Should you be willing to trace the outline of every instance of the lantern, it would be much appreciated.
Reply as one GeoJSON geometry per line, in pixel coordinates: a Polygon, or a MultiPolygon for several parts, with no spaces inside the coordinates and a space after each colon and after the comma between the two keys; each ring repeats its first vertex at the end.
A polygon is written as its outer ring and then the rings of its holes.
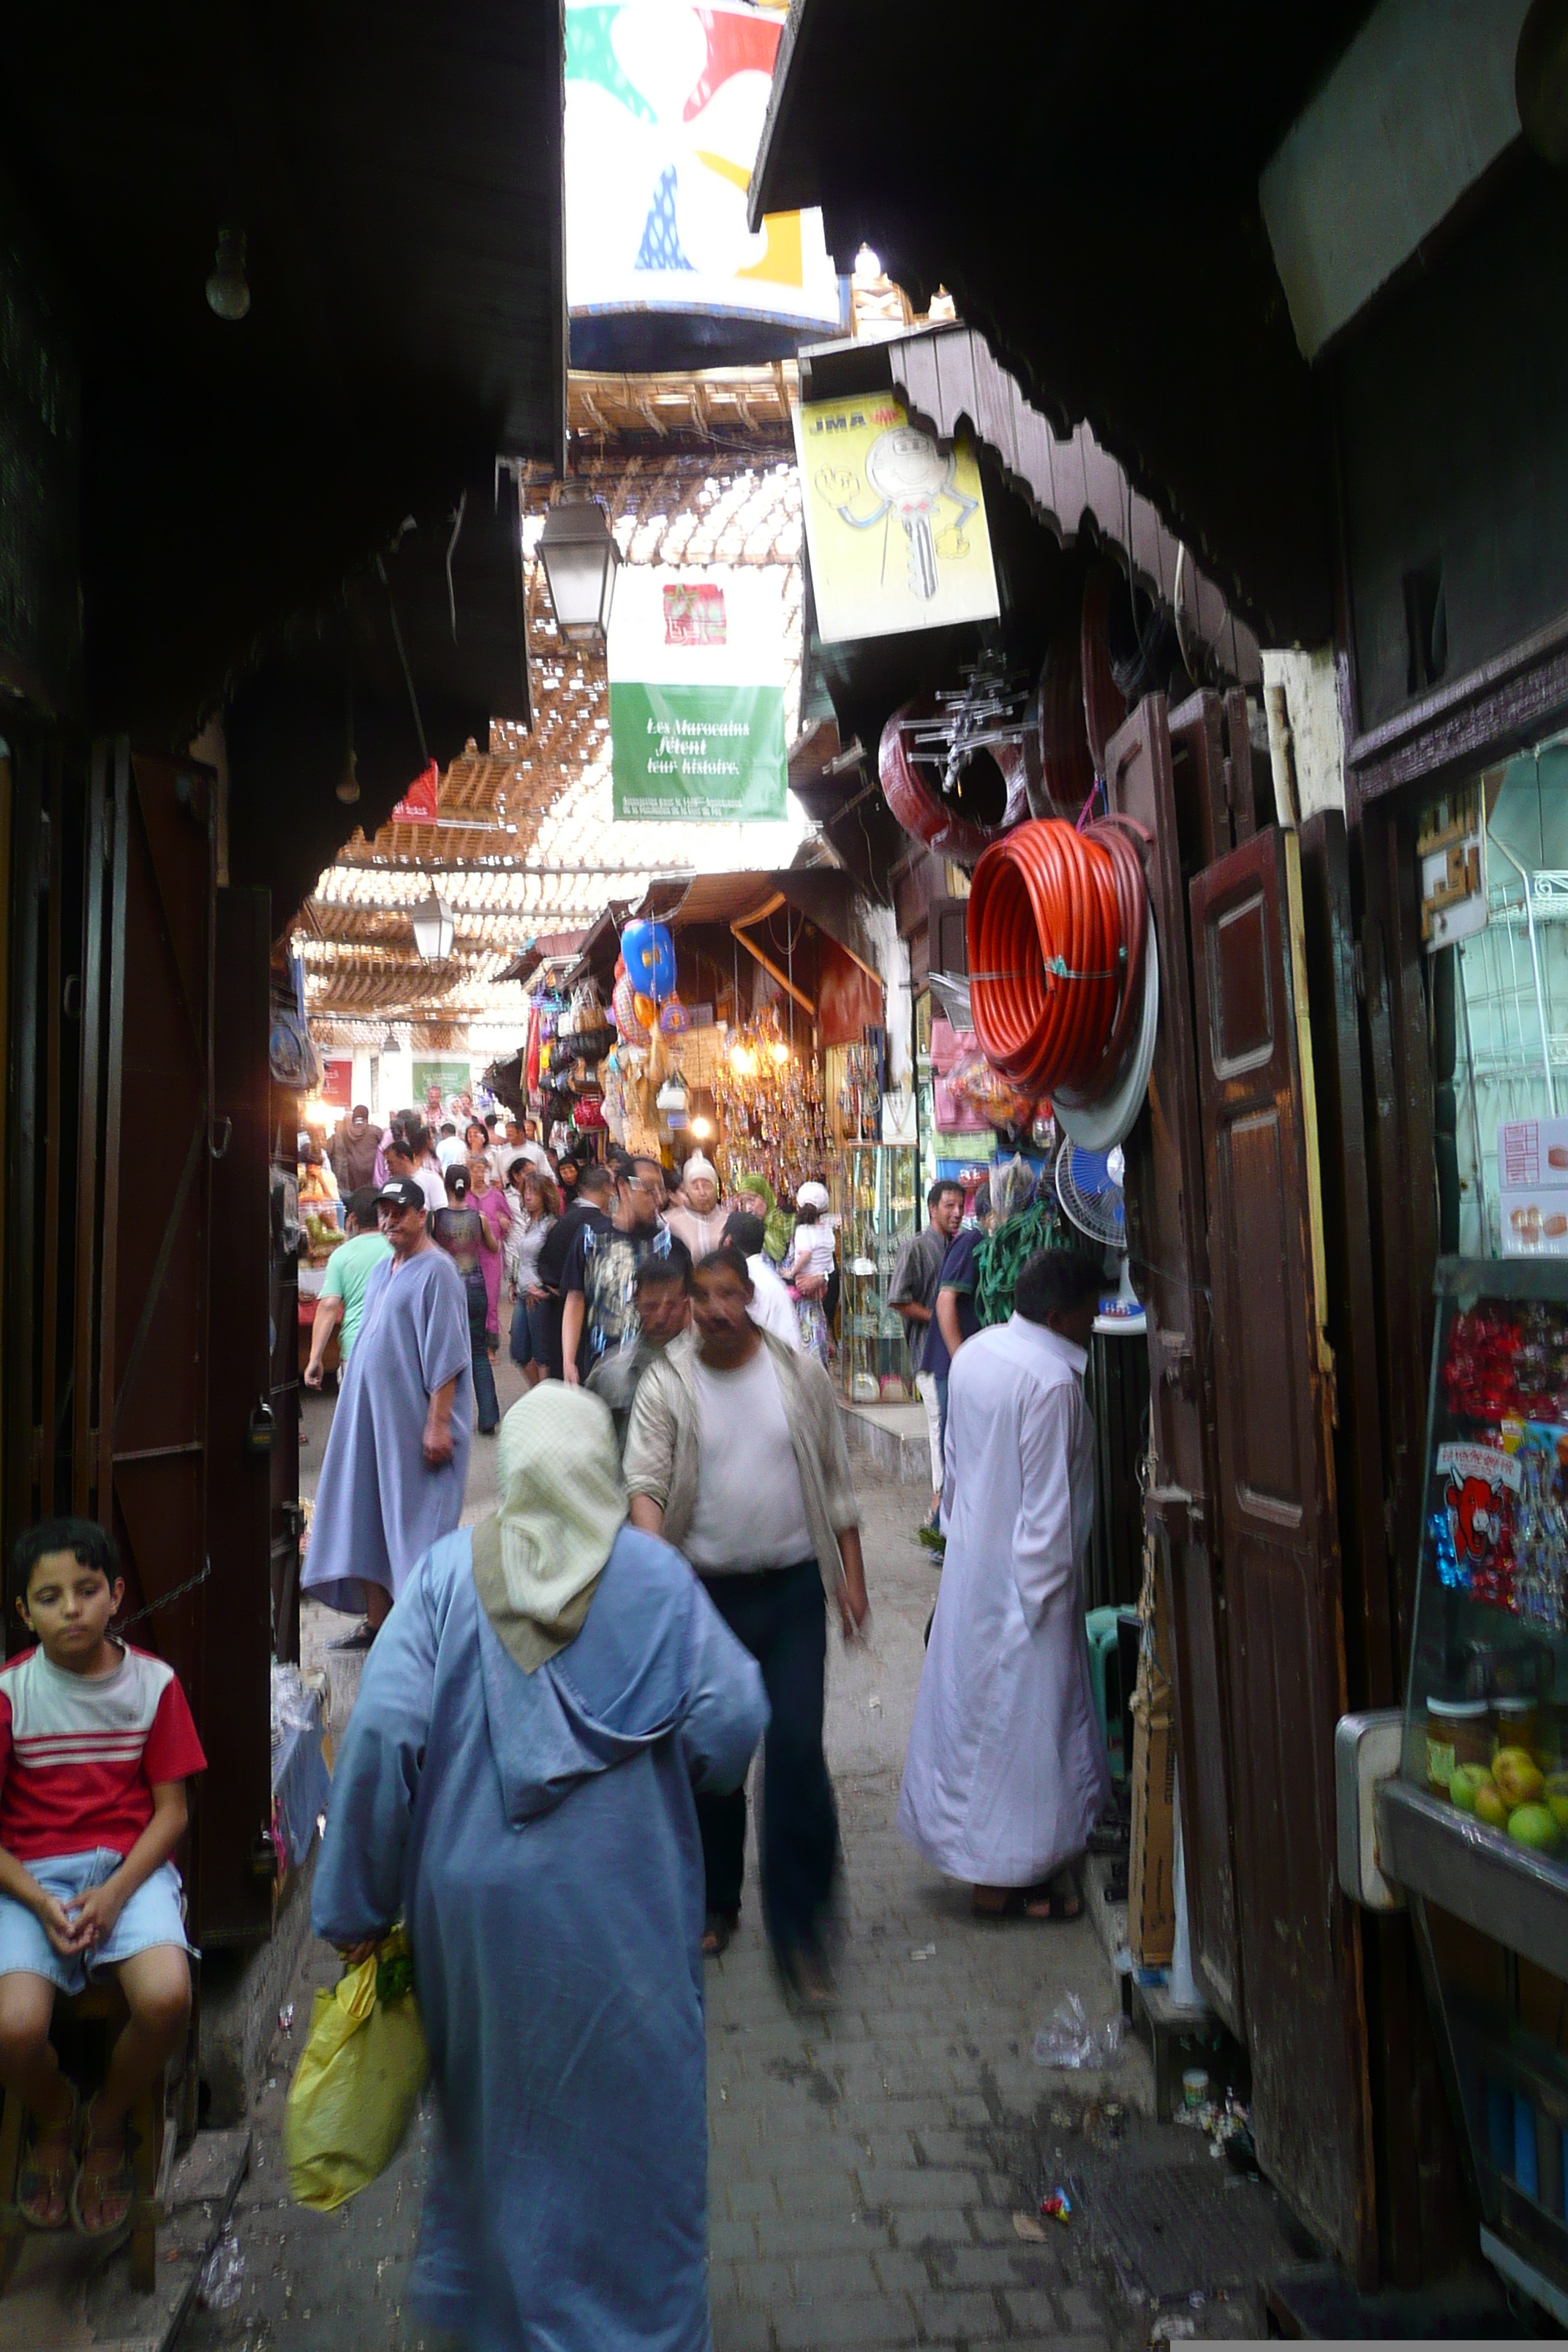
{"type": "Polygon", "coordinates": [[[561,639],[566,643],[603,642],[605,638],[619,554],[604,509],[581,483],[563,482],[559,499],[549,510],[538,544],[561,639]]]}

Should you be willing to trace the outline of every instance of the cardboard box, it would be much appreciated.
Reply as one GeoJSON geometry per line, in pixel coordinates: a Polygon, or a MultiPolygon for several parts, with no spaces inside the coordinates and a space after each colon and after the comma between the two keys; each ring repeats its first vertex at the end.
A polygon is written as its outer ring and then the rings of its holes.
{"type": "Polygon", "coordinates": [[[1568,1118],[1552,1118],[1503,1122],[1499,1129],[1498,1147],[1500,1187],[1504,1191],[1568,1190],[1568,1118]]]}
{"type": "Polygon", "coordinates": [[[1175,1923],[1173,1879],[1176,1754],[1173,1723],[1168,1706],[1151,1708],[1142,1687],[1132,1701],[1131,1831],[1129,1872],[1128,1943],[1134,1963],[1144,1967],[1168,1964],[1173,1954],[1175,1923]]]}

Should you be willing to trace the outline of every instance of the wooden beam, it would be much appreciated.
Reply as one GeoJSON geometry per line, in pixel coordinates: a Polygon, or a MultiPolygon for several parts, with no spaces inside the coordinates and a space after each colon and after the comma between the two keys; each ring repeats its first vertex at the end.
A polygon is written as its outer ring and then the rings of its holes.
{"type": "Polygon", "coordinates": [[[775,980],[815,1022],[816,1009],[812,1002],[772,960],[748,938],[741,922],[735,921],[730,925],[732,934],[766,971],[775,980]]]}

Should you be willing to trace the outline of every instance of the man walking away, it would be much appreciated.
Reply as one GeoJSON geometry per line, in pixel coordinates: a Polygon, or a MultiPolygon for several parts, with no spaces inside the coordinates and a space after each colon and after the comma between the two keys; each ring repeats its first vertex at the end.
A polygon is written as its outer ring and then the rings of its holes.
{"type": "MultiPolygon", "coordinates": [[[[773,1952],[787,1982],[808,2001],[829,1998],[826,1934],[837,1850],[837,1814],[823,1748],[827,1594],[836,1601],[846,1640],[863,1627],[868,1611],[857,1504],[837,1400],[826,1374],[814,1359],[791,1351],[750,1320],[752,1285],[742,1259],[727,1247],[703,1259],[690,1276],[695,1329],[675,1339],[643,1376],[634,1399],[624,1465],[633,1523],[685,1551],[722,1618],[758,1661],[770,1703],[760,1839],[764,1913],[773,1952]]],[[[742,1789],[698,1801],[707,1880],[705,1951],[721,1952],[739,1917],[743,1870],[745,1797],[742,1789]]]]}
{"type": "Polygon", "coordinates": [[[942,1475],[941,1409],[934,1371],[926,1369],[942,1268],[949,1247],[960,1226],[963,1202],[962,1186],[939,1180],[928,1192],[928,1224],[923,1232],[902,1244],[895,1264],[888,1302],[904,1320],[916,1387],[926,1411],[932,1482],[931,1525],[940,1507],[942,1475]]]}
{"type": "Polygon", "coordinates": [[[367,1185],[353,1193],[345,1203],[345,1230],[350,1237],[333,1250],[327,1264],[313,1320],[310,1352],[303,1376],[305,1385],[318,1391],[322,1385],[324,1356],[335,1330],[340,1332],[340,1370],[346,1369],[363,1316],[365,1291],[372,1271],[392,1255],[391,1246],[379,1228],[376,1191],[367,1185]]]}
{"type": "Polygon", "coordinates": [[[563,1375],[569,1386],[585,1381],[590,1371],[611,1355],[636,1348],[639,1328],[635,1300],[636,1275],[648,1256],[673,1262],[684,1274],[690,1266],[690,1254],[659,1216],[655,1181],[647,1162],[627,1162],[618,1177],[616,1211],[608,1231],[584,1223],[575,1234],[561,1276],[563,1375]]]}
{"type": "Polygon", "coordinates": [[[942,1515],[948,1544],[917,1700],[897,1814],[900,1832],[942,1872],[973,1884],[975,1912],[1047,1919],[1077,1916],[1082,1904],[1075,1868],[1110,1792],[1108,1761],[1094,1714],[1083,1614],[1082,1579],[1094,1513],[1093,1431],[1082,1388],[1088,1345],[1104,1276],[1099,1255],[1047,1249],[1031,1257],[1018,1276],[1012,1318],[967,1340],[951,1372],[942,1515]]]}
{"type": "Polygon", "coordinates": [[[472,1431],[471,1349],[464,1286],[451,1258],[431,1243],[424,1192],[413,1177],[393,1178],[381,1195],[383,1228],[394,1253],[368,1278],[360,1333],[345,1373],[321,1473],[302,1586],[334,1610],[364,1609],[365,1622],[353,1640],[366,1647],[420,1558],[436,1540],[459,1526],[472,1431]]]}
{"type": "Polygon", "coordinates": [[[376,1160],[383,1131],[370,1122],[367,1106],[358,1105],[335,1127],[327,1150],[342,1196],[374,1184],[376,1160]]]}
{"type": "Polygon", "coordinates": [[[601,1233],[610,1230],[616,1198],[616,1181],[608,1166],[592,1162],[576,1176],[576,1162],[563,1162],[573,1167],[577,1187],[573,1196],[563,1191],[563,1211],[541,1246],[537,1266],[538,1282],[545,1294],[545,1317],[542,1338],[544,1377],[561,1380],[564,1377],[562,1341],[564,1273],[579,1234],[585,1224],[601,1233]]]}
{"type": "Polygon", "coordinates": [[[686,1267],[668,1257],[647,1256],[638,1267],[635,1280],[635,1303],[640,1331],[635,1347],[608,1355],[590,1371],[584,1387],[603,1399],[611,1410],[618,1449],[624,1453],[632,1404],[637,1385],[648,1366],[688,1325],[690,1317],[686,1267]]]}
{"type": "Polygon", "coordinates": [[[763,1218],[748,1211],[736,1211],[726,1220],[724,1241],[744,1259],[754,1292],[749,1311],[751,1319],[795,1352],[800,1352],[799,1326],[795,1305],[784,1281],[764,1255],[763,1244],[765,1231],[763,1218]]]}

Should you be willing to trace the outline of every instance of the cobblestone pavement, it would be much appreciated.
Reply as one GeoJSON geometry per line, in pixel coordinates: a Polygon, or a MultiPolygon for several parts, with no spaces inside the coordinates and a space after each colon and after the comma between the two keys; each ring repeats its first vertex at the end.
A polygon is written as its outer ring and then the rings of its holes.
{"type": "MultiPolygon", "coordinates": [[[[1152,2088],[1145,2053],[1131,2044],[1102,2074],[1066,2079],[1034,2063],[1032,2040],[1065,1992],[1076,1990],[1095,2021],[1114,2011],[1113,1979],[1090,1926],[975,1922],[964,1890],[946,1885],[903,1845],[893,1826],[898,1783],[935,1583],[932,1563],[912,1539],[923,1496],[858,1462],[875,1625],[870,1649],[831,1652],[827,1744],[840,1805],[846,1885],[836,2003],[828,2016],[793,2014],[770,1968],[750,1877],[741,1929],[723,1960],[710,1967],[710,2248],[715,2352],[795,2352],[796,2347],[1055,2344],[1088,2352],[1125,2352],[1148,2328],[1114,2293],[1071,2226],[1042,2244],[1021,2242],[1012,2217],[1037,2205],[1044,2166],[1070,2169],[1105,2099],[1147,2113],[1152,2088]]],[[[193,2352],[343,2352],[400,2344],[402,2285],[412,2247],[424,2153],[412,2144],[381,2181],[336,2217],[301,2213],[287,2203],[279,2140],[283,2093],[308,2014],[311,1987],[336,1973],[331,1954],[312,1947],[292,1993],[298,2024],[277,2046],[256,2113],[256,2165],[236,2212],[247,2268],[245,2293],[230,2312],[198,2314],[184,2340],[193,2352]]],[[[312,1457],[319,1462],[330,1406],[311,1401],[312,1457]]],[[[606,2226],[636,2229],[629,2216],[606,2216],[606,2226]]]]}

